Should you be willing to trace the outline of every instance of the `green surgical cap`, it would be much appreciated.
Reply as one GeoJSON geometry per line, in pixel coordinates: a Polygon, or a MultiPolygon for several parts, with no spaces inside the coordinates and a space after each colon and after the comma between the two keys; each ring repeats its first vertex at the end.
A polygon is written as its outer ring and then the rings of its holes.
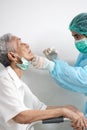
{"type": "Polygon", "coordinates": [[[69,26],[69,29],[72,31],[74,31],[80,34],[85,35],[87,36],[87,13],[82,13],[80,14],[75,17],[74,17],[69,26]]]}

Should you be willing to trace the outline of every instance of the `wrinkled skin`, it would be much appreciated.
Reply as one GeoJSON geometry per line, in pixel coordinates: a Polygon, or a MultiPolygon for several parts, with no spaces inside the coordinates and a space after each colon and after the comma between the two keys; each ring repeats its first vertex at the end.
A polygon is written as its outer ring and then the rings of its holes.
{"type": "MultiPolygon", "coordinates": [[[[81,112],[75,107],[71,105],[65,107],[71,110],[72,110],[71,125],[71,127],[72,127],[76,130],[85,130],[87,127],[87,122],[86,118],[85,118],[83,113],[81,112]],[[76,114],[76,115],[75,116],[75,114],[76,114]],[[74,119],[74,120],[73,121],[73,119],[74,119]]],[[[64,115],[68,117],[66,118],[70,118],[70,116],[71,112],[70,112],[66,110],[67,112],[67,116],[66,114],[64,115]]]]}

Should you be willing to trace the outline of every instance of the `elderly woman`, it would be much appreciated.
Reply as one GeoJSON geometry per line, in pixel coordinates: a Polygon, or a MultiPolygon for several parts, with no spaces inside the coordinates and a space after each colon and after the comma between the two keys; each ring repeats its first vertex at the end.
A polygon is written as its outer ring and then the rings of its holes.
{"type": "MultiPolygon", "coordinates": [[[[44,50],[45,56],[50,60],[48,60],[45,58],[37,56],[33,59],[32,63],[34,67],[39,68],[44,68],[49,70],[50,72],[50,74],[57,83],[59,86],[72,91],[82,93],[86,95],[87,95],[87,13],[82,13],[75,16],[75,17],[71,22],[69,26],[69,28],[75,40],[75,46],[79,51],[80,53],[74,66],[69,65],[67,62],[63,61],[58,59],[57,54],[57,52],[53,49],[46,49],[44,50]]],[[[84,114],[87,114],[87,102],[85,105],[84,114]]]]}

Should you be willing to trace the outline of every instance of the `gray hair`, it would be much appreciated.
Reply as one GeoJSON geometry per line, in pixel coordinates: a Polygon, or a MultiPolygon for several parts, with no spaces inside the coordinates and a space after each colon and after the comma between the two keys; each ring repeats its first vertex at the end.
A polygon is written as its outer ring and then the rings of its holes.
{"type": "Polygon", "coordinates": [[[10,60],[8,58],[7,54],[9,51],[13,51],[13,49],[10,45],[9,43],[11,40],[13,36],[13,35],[9,33],[7,34],[6,34],[1,37],[0,38],[0,63],[1,63],[6,67],[10,65],[10,60]]]}

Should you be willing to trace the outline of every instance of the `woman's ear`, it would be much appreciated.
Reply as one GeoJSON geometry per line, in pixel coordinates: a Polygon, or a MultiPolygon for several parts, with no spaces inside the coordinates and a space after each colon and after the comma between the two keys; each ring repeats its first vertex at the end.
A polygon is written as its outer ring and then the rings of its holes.
{"type": "Polygon", "coordinates": [[[12,52],[8,52],[8,54],[7,55],[10,61],[17,61],[17,57],[16,54],[15,54],[12,52]]]}

